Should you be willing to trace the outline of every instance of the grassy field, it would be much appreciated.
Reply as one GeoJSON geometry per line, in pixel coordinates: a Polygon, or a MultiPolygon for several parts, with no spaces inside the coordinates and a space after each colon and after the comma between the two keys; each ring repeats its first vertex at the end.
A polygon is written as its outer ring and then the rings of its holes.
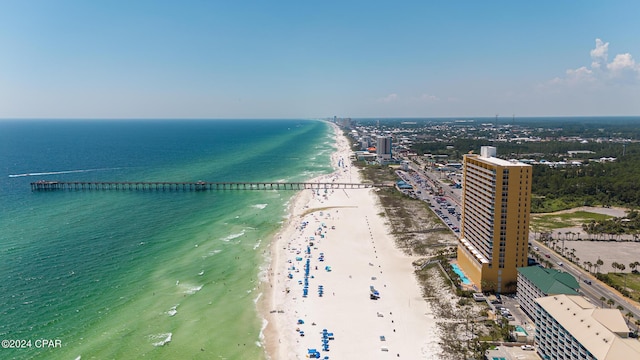
{"type": "Polygon", "coordinates": [[[536,229],[537,232],[550,231],[557,229],[579,226],[592,220],[599,221],[612,218],[612,216],[584,211],[577,211],[575,212],[570,212],[555,214],[531,214],[531,220],[530,225],[532,229],[536,229]]]}
{"type": "Polygon", "coordinates": [[[609,278],[614,284],[624,288],[626,284],[626,288],[630,293],[630,298],[636,301],[640,301],[640,274],[628,273],[621,274],[623,273],[608,273],[609,278]],[[625,282],[626,277],[626,283],[625,282]]]}

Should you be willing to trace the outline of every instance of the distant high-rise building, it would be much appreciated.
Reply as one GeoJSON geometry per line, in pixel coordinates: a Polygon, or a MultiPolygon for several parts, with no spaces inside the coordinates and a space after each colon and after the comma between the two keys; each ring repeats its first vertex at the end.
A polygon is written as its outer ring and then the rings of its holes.
{"type": "Polygon", "coordinates": [[[386,136],[382,137],[382,136],[377,138],[377,140],[376,153],[378,158],[384,160],[388,160],[392,158],[392,141],[391,137],[386,136]]]}
{"type": "Polygon", "coordinates": [[[483,291],[512,292],[516,291],[517,268],[527,266],[527,262],[532,169],[530,165],[496,158],[496,147],[483,146],[480,155],[468,154],[464,156],[461,228],[457,255],[460,268],[466,273],[467,277],[483,291]]]}

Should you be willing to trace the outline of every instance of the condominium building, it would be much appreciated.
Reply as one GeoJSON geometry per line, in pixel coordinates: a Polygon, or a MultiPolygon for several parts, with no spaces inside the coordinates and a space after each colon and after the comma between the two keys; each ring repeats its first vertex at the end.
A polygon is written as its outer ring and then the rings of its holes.
{"type": "Polygon", "coordinates": [[[535,338],[538,355],[543,359],[589,360],[640,359],[640,343],[635,339],[628,338],[629,329],[621,312],[616,309],[600,309],[583,297],[575,295],[554,295],[535,300],[538,305],[535,323],[536,327],[536,333],[535,338]]]}
{"type": "Polygon", "coordinates": [[[527,267],[527,263],[532,167],[514,160],[509,161],[497,158],[495,147],[483,146],[480,154],[468,154],[464,156],[463,167],[463,180],[461,230],[458,247],[458,263],[469,279],[482,291],[511,292],[516,291],[517,267],[527,267]]]}
{"type": "Polygon", "coordinates": [[[518,268],[517,289],[516,293],[521,309],[531,318],[535,320],[537,306],[535,299],[552,295],[564,294],[567,295],[578,295],[579,283],[571,274],[553,269],[536,266],[531,266],[527,267],[522,267],[518,268]]]}
{"type": "Polygon", "coordinates": [[[389,136],[381,136],[377,138],[376,151],[377,157],[382,160],[388,160],[392,158],[392,138],[389,136]]]}

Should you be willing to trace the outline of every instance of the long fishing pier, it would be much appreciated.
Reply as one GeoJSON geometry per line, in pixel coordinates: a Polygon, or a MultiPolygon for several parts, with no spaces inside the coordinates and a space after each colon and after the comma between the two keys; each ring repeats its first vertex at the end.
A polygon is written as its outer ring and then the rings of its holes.
{"type": "Polygon", "coordinates": [[[104,182],[100,181],[51,181],[41,180],[31,183],[31,191],[47,191],[66,190],[77,191],[114,190],[131,191],[135,190],[142,191],[209,191],[232,190],[294,190],[317,189],[358,189],[388,187],[394,186],[390,184],[356,183],[312,182],[207,182],[203,181],[193,182],[145,182],[137,181],[131,182],[109,181],[104,182]]]}

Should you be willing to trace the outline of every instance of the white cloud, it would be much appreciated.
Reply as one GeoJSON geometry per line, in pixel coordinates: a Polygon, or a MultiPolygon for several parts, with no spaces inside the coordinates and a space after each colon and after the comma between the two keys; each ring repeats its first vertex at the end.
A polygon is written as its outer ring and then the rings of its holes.
{"type": "Polygon", "coordinates": [[[574,69],[567,69],[564,77],[557,77],[549,82],[553,85],[561,85],[578,86],[587,84],[608,83],[640,83],[640,65],[636,63],[631,54],[627,53],[623,54],[617,54],[611,62],[608,62],[608,51],[609,43],[597,38],[595,48],[590,51],[590,55],[592,60],[590,68],[584,66],[574,69]]]}
{"type": "Polygon", "coordinates": [[[628,53],[623,54],[618,54],[611,63],[607,64],[607,69],[616,72],[627,70],[638,71],[639,69],[631,55],[628,53]]]}
{"type": "Polygon", "coordinates": [[[424,93],[426,94],[422,94],[419,98],[419,100],[426,102],[436,102],[440,101],[440,98],[434,95],[428,94],[424,93]]]}
{"type": "Polygon", "coordinates": [[[590,53],[592,59],[592,63],[591,67],[595,69],[600,68],[602,64],[607,62],[608,54],[608,49],[609,43],[604,43],[601,39],[597,38],[596,41],[596,45],[595,49],[592,49],[590,53]]]}
{"type": "Polygon", "coordinates": [[[435,95],[430,94],[426,93],[421,94],[416,96],[412,96],[409,100],[409,102],[413,103],[422,104],[433,104],[441,102],[442,100],[441,98],[435,95]]]}
{"type": "Polygon", "coordinates": [[[566,70],[566,76],[562,79],[556,78],[557,81],[564,82],[572,84],[588,82],[591,82],[595,80],[594,76],[593,71],[584,66],[573,70],[575,69],[570,69],[566,70]]]}
{"type": "Polygon", "coordinates": [[[391,93],[393,94],[390,94],[385,97],[378,99],[378,102],[388,103],[396,101],[398,99],[398,95],[395,93],[391,93]]]}

